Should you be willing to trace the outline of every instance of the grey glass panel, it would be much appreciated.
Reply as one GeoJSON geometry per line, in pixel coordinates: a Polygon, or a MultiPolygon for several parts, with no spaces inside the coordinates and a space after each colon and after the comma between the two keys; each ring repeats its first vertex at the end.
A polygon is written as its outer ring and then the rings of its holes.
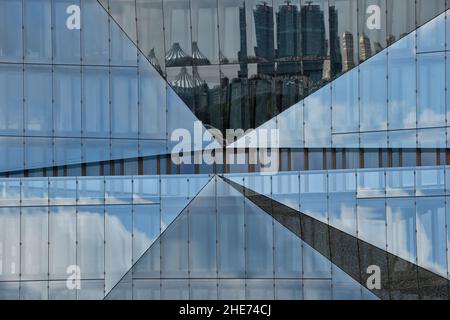
{"type": "Polygon", "coordinates": [[[414,196],[415,192],[415,176],[414,169],[404,168],[406,169],[396,168],[394,169],[386,169],[386,194],[388,197],[399,196],[414,196]]]}
{"type": "Polygon", "coordinates": [[[14,137],[0,137],[0,171],[5,171],[20,170],[24,168],[24,152],[23,139],[14,137]]]}
{"type": "Polygon", "coordinates": [[[331,280],[303,280],[304,300],[332,300],[332,295],[331,280]]]}
{"type": "Polygon", "coordinates": [[[330,224],[340,230],[352,235],[356,235],[356,176],[354,171],[348,171],[344,172],[329,172],[329,191],[328,198],[329,203],[328,207],[330,218],[330,224]]]}
{"type": "Polygon", "coordinates": [[[0,179],[0,206],[4,207],[7,206],[20,206],[20,198],[21,198],[20,194],[21,190],[20,183],[20,179],[7,178],[5,179],[0,179]]]}
{"type": "MultiPolygon", "coordinates": [[[[0,281],[19,280],[20,254],[20,209],[12,207],[10,208],[0,208],[0,281]]],[[[3,288],[0,291],[1,292],[3,288]]]]}
{"type": "Polygon", "coordinates": [[[218,300],[245,300],[245,282],[240,279],[219,279],[218,284],[218,300]]]}
{"type": "Polygon", "coordinates": [[[54,138],[54,161],[55,165],[62,165],[77,164],[81,163],[81,140],[78,138],[54,138]]]}
{"type": "Polygon", "coordinates": [[[25,115],[25,129],[27,134],[36,135],[50,135],[52,130],[52,72],[51,67],[45,66],[26,66],[24,74],[24,91],[25,105],[24,109],[25,115]]]}
{"type": "Polygon", "coordinates": [[[300,210],[301,212],[321,221],[325,223],[329,222],[328,221],[327,200],[327,177],[326,173],[321,172],[317,173],[300,173],[300,210]]]}
{"type": "Polygon", "coordinates": [[[69,178],[51,178],[49,181],[49,201],[50,205],[75,205],[77,197],[77,190],[76,179],[71,177],[69,178]]]}
{"type": "Polygon", "coordinates": [[[112,65],[119,66],[137,66],[137,48],[133,42],[128,38],[126,33],[121,29],[119,27],[114,20],[110,19],[110,60],[112,65]]]}
{"type": "Polygon", "coordinates": [[[79,64],[81,60],[80,40],[81,34],[77,19],[75,17],[78,12],[80,5],[80,0],[54,0],[53,3],[52,13],[53,19],[53,58],[55,63],[79,64]],[[79,8],[77,9],[70,6],[75,5],[79,8]]]}
{"type": "Polygon", "coordinates": [[[364,200],[358,200],[357,207],[358,231],[358,238],[378,247],[384,250],[386,249],[386,224],[385,203],[385,199],[366,199],[364,200]]]}
{"type": "MultiPolygon", "coordinates": [[[[302,147],[304,143],[303,142],[303,102],[299,102],[282,113],[278,115],[275,119],[269,120],[276,122],[276,128],[280,129],[279,136],[279,147],[302,147]]],[[[267,123],[263,126],[266,128],[267,123]]]]}
{"type": "Polygon", "coordinates": [[[275,221],[274,224],[274,270],[276,278],[302,278],[302,242],[298,236],[279,223],[275,221]]]}
{"type": "Polygon", "coordinates": [[[220,60],[221,63],[235,63],[245,60],[247,55],[246,30],[243,26],[245,19],[245,7],[244,0],[219,0],[219,31],[221,55],[223,55],[220,60]]]}
{"type": "Polygon", "coordinates": [[[399,129],[414,128],[416,125],[416,75],[415,52],[415,33],[412,33],[388,48],[388,88],[389,96],[388,113],[389,129],[399,129]]]}
{"type": "Polygon", "coordinates": [[[133,299],[136,300],[159,300],[160,298],[160,280],[138,279],[140,280],[133,280],[133,299]]]}
{"type": "Polygon", "coordinates": [[[48,205],[48,178],[31,178],[29,179],[22,179],[21,196],[21,204],[29,206],[32,205],[48,205]]]}
{"type": "Polygon", "coordinates": [[[187,65],[191,64],[192,55],[191,46],[190,12],[189,7],[190,5],[188,0],[169,0],[164,2],[165,49],[166,47],[166,67],[172,66],[187,65]]]}
{"type": "Polygon", "coordinates": [[[303,241],[302,253],[303,263],[302,261],[303,269],[302,267],[303,273],[303,278],[331,278],[331,262],[321,254],[315,250],[310,246],[303,241]]]}
{"type": "Polygon", "coordinates": [[[163,2],[160,0],[137,0],[136,3],[138,35],[139,47],[146,56],[159,71],[163,71],[165,67],[164,37],[163,30],[163,2]]]}
{"type": "Polygon", "coordinates": [[[5,0],[0,3],[0,60],[7,62],[20,62],[23,56],[22,49],[22,0],[5,0]]]}
{"type": "Polygon", "coordinates": [[[108,15],[98,3],[94,0],[81,0],[81,4],[82,28],[81,32],[82,42],[82,59],[85,64],[92,64],[107,65],[109,62],[109,34],[108,15]]]}
{"type": "Polygon", "coordinates": [[[188,280],[161,280],[161,300],[189,300],[189,285],[188,280]]]}
{"type": "Polygon", "coordinates": [[[55,134],[59,136],[81,136],[81,72],[80,68],[70,67],[55,67],[54,72],[54,98],[55,102],[54,107],[54,126],[55,134]]]}
{"type": "Polygon", "coordinates": [[[303,300],[303,288],[301,280],[292,279],[288,280],[283,280],[279,279],[275,281],[275,300],[303,300]]]}
{"type": "Polygon", "coordinates": [[[133,261],[135,262],[150,246],[160,235],[160,205],[135,205],[133,208],[133,261]]]}
{"type": "Polygon", "coordinates": [[[180,278],[189,276],[188,275],[188,218],[187,214],[183,214],[161,235],[161,276],[164,278],[180,278]],[[177,252],[177,255],[172,253],[177,252]]]}
{"type": "Polygon", "coordinates": [[[305,125],[304,129],[305,131],[305,147],[324,147],[331,146],[331,90],[330,86],[325,86],[305,99],[305,113],[304,117],[305,125]]]}
{"type": "Polygon", "coordinates": [[[40,280],[47,279],[48,275],[48,207],[23,207],[21,210],[21,241],[22,245],[21,250],[21,280],[40,280]]]}
{"type": "MultiPolygon", "coordinates": [[[[244,197],[237,191],[219,179],[217,182],[217,200],[218,222],[218,269],[220,277],[244,277],[245,273],[244,232],[244,197]]],[[[227,289],[224,289],[223,296],[228,294],[227,289]]]]}
{"type": "Polygon", "coordinates": [[[132,270],[134,279],[145,279],[154,278],[158,279],[161,278],[161,266],[160,262],[161,258],[160,239],[157,239],[138,261],[137,261],[132,270]]]}
{"type": "Polygon", "coordinates": [[[0,133],[5,134],[12,134],[17,135],[22,134],[23,124],[23,67],[19,65],[9,65],[1,64],[0,67],[0,133]]]}
{"type": "Polygon", "coordinates": [[[53,165],[53,139],[49,138],[25,138],[25,165],[27,168],[46,167],[53,165]]]}
{"type": "Polygon", "coordinates": [[[105,227],[104,206],[78,206],[77,219],[77,239],[78,243],[77,250],[77,263],[81,270],[81,275],[82,279],[100,279],[104,278],[104,267],[105,263],[104,256],[104,233],[105,227]]]}
{"type": "Polygon", "coordinates": [[[105,221],[105,277],[106,292],[109,292],[110,290],[132,266],[132,232],[133,228],[132,223],[132,209],[131,205],[109,205],[105,207],[106,214],[105,221]]]}
{"type": "Polygon", "coordinates": [[[68,289],[67,286],[66,281],[49,281],[49,286],[48,299],[51,300],[76,300],[76,297],[77,291],[68,289]]]}
{"type": "Polygon", "coordinates": [[[415,206],[414,199],[410,198],[398,199],[388,199],[386,201],[387,236],[387,248],[389,252],[401,258],[414,263],[416,258],[416,235],[415,206]]]}
{"type": "Polygon", "coordinates": [[[429,22],[417,29],[417,46],[418,52],[442,51],[445,50],[445,41],[446,33],[445,35],[446,26],[445,13],[441,13],[438,17],[434,18],[429,22]]]}
{"type": "Polygon", "coordinates": [[[127,177],[109,177],[105,179],[105,204],[131,204],[132,198],[132,182],[131,178],[127,177]]]}
{"type": "Polygon", "coordinates": [[[60,206],[58,207],[50,207],[49,224],[49,278],[51,279],[66,280],[68,276],[68,267],[76,265],[76,206],[60,206]]]}
{"type": "Polygon", "coordinates": [[[48,298],[48,282],[46,281],[26,281],[20,283],[20,300],[47,300],[48,298]]]}
{"type": "Polygon", "coordinates": [[[77,291],[77,299],[80,300],[99,300],[103,299],[104,295],[104,281],[102,280],[81,280],[81,289],[77,291]]]}
{"type": "Polygon", "coordinates": [[[0,299],[3,300],[19,300],[19,282],[0,282],[0,299]]]}
{"type": "Polygon", "coordinates": [[[83,112],[82,121],[83,136],[94,137],[108,137],[110,129],[109,87],[109,70],[105,68],[83,68],[83,72],[82,91],[83,95],[82,114],[83,112]]]}
{"type": "Polygon", "coordinates": [[[357,70],[355,69],[343,75],[333,82],[332,87],[332,132],[357,132],[359,125],[359,112],[358,89],[359,83],[357,70]]]}
{"type": "Polygon", "coordinates": [[[111,123],[112,136],[117,138],[122,137],[128,138],[137,137],[138,133],[138,105],[137,101],[138,97],[138,83],[137,70],[134,68],[113,68],[111,71],[111,96],[112,100],[111,111],[112,118],[111,123]]]}
{"type": "Polygon", "coordinates": [[[387,126],[387,55],[385,50],[368,61],[360,65],[359,69],[360,73],[360,125],[361,131],[386,130],[387,126]]]}
{"type": "Polygon", "coordinates": [[[122,278],[120,280],[117,284],[115,284],[113,288],[108,287],[107,280],[105,281],[106,287],[105,285],[106,299],[109,300],[132,300],[133,296],[133,290],[132,285],[133,287],[132,274],[130,273],[126,273],[126,275],[122,278]]]}
{"type": "Polygon", "coordinates": [[[246,276],[260,278],[268,277],[272,278],[274,273],[273,265],[273,222],[271,216],[263,211],[250,201],[246,200],[245,203],[246,239],[246,276]]]}
{"type": "Polygon", "coordinates": [[[197,65],[210,64],[217,64],[219,60],[218,25],[217,9],[217,1],[193,0],[190,2],[191,16],[192,38],[193,44],[193,63],[197,65]],[[207,59],[207,60],[196,57],[196,50],[199,50],[207,59]]]}
{"type": "Polygon", "coordinates": [[[123,28],[125,33],[129,36],[135,44],[137,39],[136,32],[136,10],[135,1],[110,0],[108,1],[109,9],[110,13],[118,24],[123,28]]]}
{"type": "Polygon", "coordinates": [[[274,280],[247,279],[246,282],[246,300],[274,300],[274,280]]]}
{"type": "Polygon", "coordinates": [[[217,280],[215,279],[211,280],[199,279],[197,280],[190,280],[189,287],[190,291],[189,294],[189,300],[217,300],[218,295],[217,280]]]}
{"type": "MultiPolygon", "coordinates": [[[[83,139],[82,152],[83,161],[88,162],[102,161],[106,160],[110,160],[110,139],[83,139]]],[[[108,170],[105,174],[109,174],[108,170]]]]}
{"type": "Polygon", "coordinates": [[[26,62],[50,62],[52,58],[52,37],[51,30],[52,26],[51,11],[51,0],[30,0],[24,2],[24,9],[23,13],[24,17],[24,56],[26,62]]]}
{"type": "Polygon", "coordinates": [[[416,196],[421,196],[444,195],[445,193],[445,185],[444,168],[416,168],[416,196]]]}
{"type": "Polygon", "coordinates": [[[415,10],[416,12],[415,0],[387,0],[387,18],[388,44],[391,44],[395,41],[406,35],[409,31],[414,30],[416,25],[415,20],[415,10]]]}
{"type": "Polygon", "coordinates": [[[422,54],[417,56],[418,76],[418,127],[441,126],[445,126],[445,53],[428,53],[426,54],[422,54]]]}
{"type": "Polygon", "coordinates": [[[141,138],[158,139],[166,139],[166,84],[159,74],[157,73],[144,57],[140,56],[139,63],[139,100],[140,106],[139,113],[139,133],[141,138]]]}
{"type": "Polygon", "coordinates": [[[445,198],[441,197],[431,198],[416,198],[417,208],[417,250],[418,264],[422,267],[445,277],[447,276],[447,256],[446,252],[447,248],[446,241],[446,225],[445,198]]]}
{"type": "Polygon", "coordinates": [[[358,0],[358,29],[359,37],[358,41],[360,49],[359,54],[360,61],[365,61],[371,56],[381,51],[386,45],[386,0],[358,0]]]}

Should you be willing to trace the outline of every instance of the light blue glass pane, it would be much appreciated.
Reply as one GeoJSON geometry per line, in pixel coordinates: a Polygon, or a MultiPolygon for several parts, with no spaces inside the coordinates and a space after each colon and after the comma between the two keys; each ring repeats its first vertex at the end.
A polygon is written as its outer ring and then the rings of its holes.
{"type": "Polygon", "coordinates": [[[279,147],[303,147],[303,103],[299,102],[282,113],[278,115],[276,119],[277,123],[277,128],[280,130],[279,135],[279,147]]]}
{"type": "MultiPolygon", "coordinates": [[[[217,179],[217,200],[218,222],[218,264],[219,274],[221,278],[230,277],[243,277],[245,276],[244,229],[244,199],[243,195],[229,185],[224,183],[221,179],[217,179]]],[[[228,289],[224,289],[223,295],[228,296],[228,289]]]]}
{"type": "Polygon", "coordinates": [[[160,280],[138,279],[133,281],[133,300],[160,300],[160,280]]]}
{"type": "Polygon", "coordinates": [[[53,162],[53,138],[25,138],[25,164],[26,168],[32,168],[47,167],[52,166],[53,162]]]}
{"type": "Polygon", "coordinates": [[[300,175],[300,210],[301,212],[321,221],[325,223],[329,222],[328,221],[327,202],[327,177],[326,173],[321,172],[317,173],[303,173],[303,171],[300,175]]]}
{"type": "Polygon", "coordinates": [[[81,289],[77,291],[77,299],[80,300],[100,300],[104,298],[104,281],[102,280],[81,280],[81,289]]]}
{"type": "Polygon", "coordinates": [[[386,216],[385,199],[365,199],[363,200],[358,200],[357,205],[358,234],[358,238],[378,247],[386,251],[386,216]]]}
{"type": "Polygon", "coordinates": [[[17,135],[22,134],[23,124],[23,67],[19,65],[9,65],[1,64],[0,67],[0,133],[5,134],[12,134],[17,135]]]}
{"type": "Polygon", "coordinates": [[[112,160],[117,159],[121,159],[134,158],[138,157],[138,141],[137,139],[133,140],[117,139],[111,139],[111,158],[112,160]]]}
{"type": "Polygon", "coordinates": [[[107,177],[105,180],[105,204],[131,204],[132,200],[132,182],[131,178],[117,177],[107,177]]]}
{"type": "Polygon", "coordinates": [[[391,197],[414,196],[415,192],[415,184],[414,169],[407,168],[403,169],[399,168],[391,169],[389,167],[386,171],[386,196],[391,197]]]}
{"type": "Polygon", "coordinates": [[[54,138],[54,163],[57,165],[64,165],[77,164],[81,163],[81,139],[79,138],[69,139],[71,138],[54,138]]]}
{"type": "Polygon", "coordinates": [[[108,292],[122,277],[132,266],[132,205],[110,205],[105,207],[106,214],[105,225],[105,238],[106,242],[105,247],[105,276],[106,292],[108,292]]]}
{"type": "Polygon", "coordinates": [[[252,277],[262,278],[273,277],[274,270],[273,267],[273,222],[271,216],[263,211],[250,201],[246,200],[245,203],[246,238],[246,276],[251,278],[252,277]]]}
{"type": "Polygon", "coordinates": [[[104,279],[105,264],[104,253],[104,237],[105,223],[104,206],[77,206],[77,239],[78,243],[77,248],[77,263],[81,270],[81,279],[104,279]]]}
{"type": "Polygon", "coordinates": [[[133,208],[133,261],[137,261],[141,256],[160,235],[160,205],[135,205],[133,208]]]}
{"type": "Polygon", "coordinates": [[[387,126],[387,55],[384,50],[370,59],[360,65],[360,119],[361,131],[381,130],[385,130],[387,126]]]}
{"type": "Polygon", "coordinates": [[[21,196],[21,201],[22,205],[48,205],[48,178],[28,178],[26,179],[22,179],[21,196]]]}
{"type": "Polygon", "coordinates": [[[19,300],[19,282],[0,282],[0,299],[3,300],[19,300]]]}
{"type": "Polygon", "coordinates": [[[332,137],[332,147],[335,148],[359,148],[360,145],[359,140],[359,134],[357,133],[355,134],[333,134],[332,137]]]}
{"type": "Polygon", "coordinates": [[[139,156],[144,157],[155,155],[165,154],[168,153],[167,150],[167,141],[165,140],[140,140],[139,143],[139,156]]]}
{"type": "Polygon", "coordinates": [[[164,230],[184,208],[187,204],[189,200],[189,191],[188,180],[184,177],[167,177],[161,177],[161,199],[162,221],[162,230],[164,230]]]}
{"type": "Polygon", "coordinates": [[[445,106],[445,53],[426,53],[417,56],[418,76],[418,127],[443,126],[445,125],[445,115],[446,111],[445,106]]]}
{"type": "Polygon", "coordinates": [[[24,92],[25,104],[24,108],[25,116],[25,129],[27,134],[36,135],[51,135],[52,129],[52,72],[51,67],[45,66],[26,66],[24,76],[24,92]]]}
{"type": "Polygon", "coordinates": [[[358,89],[359,82],[358,81],[358,74],[357,69],[348,72],[337,79],[332,84],[332,132],[357,132],[359,125],[359,112],[358,89]]]}
{"type": "Polygon", "coordinates": [[[111,60],[111,64],[117,66],[137,66],[138,53],[136,47],[130,40],[124,32],[118,26],[114,20],[110,19],[110,44],[111,60]]]}
{"type": "Polygon", "coordinates": [[[77,202],[79,205],[84,204],[103,204],[105,200],[105,193],[104,178],[77,177],[77,184],[78,188],[77,193],[77,198],[78,196],[77,202]]]}
{"type": "Polygon", "coordinates": [[[357,170],[357,179],[358,183],[357,190],[357,194],[358,198],[366,197],[370,198],[371,197],[384,197],[385,193],[385,178],[384,169],[369,169],[365,170],[357,170]]]}
{"type": "Polygon", "coordinates": [[[66,281],[49,281],[49,300],[76,300],[76,295],[77,291],[68,289],[67,286],[66,281]]]}
{"type": "Polygon", "coordinates": [[[333,266],[333,277],[332,282],[333,296],[333,300],[362,300],[362,286],[356,281],[343,271],[334,265],[333,266]]]}
{"type": "Polygon", "coordinates": [[[302,278],[302,242],[299,237],[279,223],[275,221],[274,224],[274,258],[275,278],[302,278]]]}
{"type": "Polygon", "coordinates": [[[19,280],[20,254],[20,209],[15,207],[9,208],[0,208],[0,249],[1,247],[0,256],[0,281],[19,280]]]}
{"type": "Polygon", "coordinates": [[[417,198],[417,252],[418,264],[422,267],[445,277],[447,276],[447,251],[446,241],[447,237],[446,230],[446,225],[445,198],[441,197],[430,198],[417,198]]]}
{"type": "Polygon", "coordinates": [[[138,105],[137,101],[138,91],[138,87],[137,70],[133,68],[113,68],[111,71],[111,92],[112,106],[111,113],[112,117],[111,122],[112,136],[117,137],[132,138],[138,136],[138,105]]]}
{"type": "Polygon", "coordinates": [[[48,298],[48,282],[46,281],[26,281],[20,283],[20,300],[47,300],[48,298]]]}
{"type": "Polygon", "coordinates": [[[389,129],[397,129],[414,128],[416,125],[416,74],[415,51],[415,33],[410,34],[388,48],[388,74],[389,96],[388,113],[389,129]]]}
{"type": "Polygon", "coordinates": [[[272,176],[272,198],[277,201],[296,210],[299,210],[299,175],[296,173],[292,173],[290,174],[281,174],[272,176]]]}
{"type": "Polygon", "coordinates": [[[3,62],[22,62],[22,0],[4,0],[0,2],[0,60],[3,62]]]}
{"type": "Polygon", "coordinates": [[[262,195],[270,196],[271,194],[271,185],[270,176],[264,175],[254,174],[250,174],[244,178],[244,186],[249,189],[254,191],[262,195]]]}
{"type": "Polygon", "coordinates": [[[47,279],[49,270],[48,269],[48,207],[22,207],[21,212],[21,280],[40,280],[47,279]]]}
{"type": "Polygon", "coordinates": [[[161,300],[189,300],[189,285],[188,280],[161,280],[161,300]]]}
{"type": "Polygon", "coordinates": [[[161,236],[161,278],[187,278],[188,274],[188,259],[189,261],[188,252],[188,215],[184,214],[177,218],[161,236]]]}
{"type": "Polygon", "coordinates": [[[139,116],[140,130],[139,130],[141,138],[161,139],[166,139],[166,84],[164,80],[144,57],[140,56],[139,61],[139,92],[140,112],[139,116]]]}
{"type": "Polygon", "coordinates": [[[386,203],[387,235],[387,248],[389,252],[408,261],[415,263],[416,255],[416,234],[415,229],[416,225],[415,216],[415,204],[413,198],[391,199],[387,198],[386,203]]]}
{"type": "Polygon", "coordinates": [[[145,176],[147,177],[134,177],[133,182],[133,204],[148,203],[160,203],[160,189],[159,178],[155,176],[156,177],[151,177],[145,176]]]}
{"type": "Polygon", "coordinates": [[[446,20],[445,22],[446,15],[444,12],[437,17],[433,19],[424,25],[417,29],[417,44],[418,52],[443,51],[445,50],[445,41],[446,33],[445,35],[446,25],[446,20]]]}
{"type": "Polygon", "coordinates": [[[83,161],[86,162],[94,162],[99,161],[110,160],[110,139],[83,139],[82,151],[83,161]]]}
{"type": "Polygon", "coordinates": [[[53,17],[53,58],[55,63],[75,64],[79,64],[81,60],[80,43],[80,28],[77,27],[76,18],[72,19],[71,15],[75,15],[78,13],[70,6],[75,5],[80,8],[80,0],[54,0],[52,13],[53,17]]]}
{"type": "Polygon", "coordinates": [[[331,278],[331,262],[318,252],[310,246],[303,241],[302,254],[303,263],[302,261],[303,270],[303,278],[331,278]]]}
{"type": "Polygon", "coordinates": [[[352,235],[356,235],[356,173],[352,171],[341,172],[329,172],[329,184],[328,207],[330,219],[330,224],[336,228],[352,235]]]}
{"type": "Polygon", "coordinates": [[[304,117],[305,125],[304,129],[305,131],[305,147],[326,147],[331,145],[331,90],[330,86],[325,86],[305,99],[305,113],[304,117]]]}
{"type": "Polygon", "coordinates": [[[404,130],[400,131],[389,131],[388,134],[388,144],[389,148],[416,148],[417,143],[416,130],[404,130]]]}
{"type": "Polygon", "coordinates": [[[82,29],[81,33],[82,41],[82,56],[84,64],[109,65],[109,33],[108,16],[104,9],[94,0],[81,0],[82,29]]]}
{"type": "Polygon", "coordinates": [[[332,300],[332,295],[331,280],[303,280],[304,300],[332,300]]]}
{"type": "Polygon", "coordinates": [[[54,207],[50,207],[49,224],[49,269],[50,279],[66,280],[69,275],[67,272],[67,268],[77,264],[76,257],[76,206],[56,206],[54,207]]]}
{"type": "Polygon", "coordinates": [[[20,191],[21,193],[20,180],[18,179],[7,178],[5,179],[0,179],[0,207],[13,206],[20,206],[20,191]]]}
{"type": "Polygon", "coordinates": [[[219,279],[218,288],[218,300],[245,300],[245,282],[239,279],[219,279]]]}
{"type": "Polygon", "coordinates": [[[418,147],[421,148],[445,148],[446,146],[446,129],[444,128],[439,128],[435,129],[420,129],[417,131],[418,141],[418,147]]]}
{"type": "Polygon", "coordinates": [[[24,168],[24,152],[23,139],[14,137],[0,137],[0,172],[9,171],[20,170],[24,168]]]}
{"type": "Polygon", "coordinates": [[[75,205],[77,197],[77,188],[76,179],[71,177],[70,178],[60,177],[57,177],[49,179],[49,197],[50,205],[75,205]]]}
{"type": "Polygon", "coordinates": [[[274,300],[274,280],[246,279],[246,300],[274,300]]]}
{"type": "Polygon", "coordinates": [[[190,280],[189,286],[190,291],[189,300],[217,300],[218,295],[217,280],[208,280],[201,279],[197,280],[190,280]]]}
{"type": "Polygon", "coordinates": [[[422,196],[445,195],[445,187],[444,168],[416,168],[416,196],[422,196]]]}
{"type": "Polygon", "coordinates": [[[387,146],[387,132],[371,132],[367,133],[361,133],[360,136],[360,147],[363,148],[386,148],[387,146]]]}
{"type": "Polygon", "coordinates": [[[207,184],[200,194],[193,200],[189,207],[189,276],[196,278],[217,277],[216,249],[217,233],[216,234],[217,224],[215,190],[215,183],[212,182],[207,184]]]}
{"type": "Polygon", "coordinates": [[[283,280],[279,279],[275,281],[275,300],[303,300],[303,292],[302,281],[293,279],[291,280],[283,280]]]}
{"type": "Polygon", "coordinates": [[[51,0],[28,0],[24,2],[24,48],[25,62],[29,62],[50,63],[52,58],[52,37],[51,30],[52,26],[51,11],[51,0]]]}

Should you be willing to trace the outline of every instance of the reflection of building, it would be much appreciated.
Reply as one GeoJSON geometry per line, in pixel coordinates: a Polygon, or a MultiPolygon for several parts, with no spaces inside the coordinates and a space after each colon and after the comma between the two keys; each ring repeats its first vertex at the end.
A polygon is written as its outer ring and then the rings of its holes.
{"type": "Polygon", "coordinates": [[[359,57],[360,61],[364,61],[371,57],[372,54],[371,49],[370,39],[364,34],[361,34],[359,38],[359,57]]]}
{"type": "Polygon", "coordinates": [[[298,31],[299,29],[299,14],[296,6],[287,3],[286,5],[281,5],[277,14],[277,57],[282,58],[286,57],[290,57],[298,55],[299,51],[298,41],[299,39],[298,31]]]}
{"type": "Polygon", "coordinates": [[[301,23],[301,52],[303,56],[323,57],[326,56],[326,39],[324,15],[323,11],[319,5],[309,4],[302,6],[301,11],[301,15],[300,19],[301,23]]]}
{"type": "Polygon", "coordinates": [[[336,8],[333,6],[329,6],[329,26],[330,34],[329,38],[330,48],[330,66],[331,70],[328,79],[331,78],[331,72],[334,74],[338,74],[342,69],[342,57],[340,48],[338,28],[338,14],[336,8]]]}
{"type": "Polygon", "coordinates": [[[191,65],[192,63],[192,57],[185,53],[178,42],[174,42],[169,50],[166,55],[166,66],[169,67],[182,66],[191,65]]]}
{"type": "Polygon", "coordinates": [[[344,32],[342,36],[342,40],[341,44],[342,46],[342,51],[343,57],[342,62],[343,68],[342,66],[342,71],[347,71],[351,69],[355,66],[354,57],[354,40],[353,35],[349,32],[344,32]]]}
{"type": "Polygon", "coordinates": [[[255,27],[256,37],[256,43],[255,52],[256,56],[268,60],[274,59],[274,29],[273,12],[273,8],[269,6],[265,3],[261,4],[262,5],[257,5],[253,12],[254,16],[255,27]]]}

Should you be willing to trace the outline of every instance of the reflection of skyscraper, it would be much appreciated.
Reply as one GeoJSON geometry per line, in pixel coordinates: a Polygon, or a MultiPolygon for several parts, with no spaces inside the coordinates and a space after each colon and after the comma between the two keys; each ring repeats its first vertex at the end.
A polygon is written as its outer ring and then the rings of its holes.
{"type": "Polygon", "coordinates": [[[360,61],[364,61],[368,59],[372,55],[371,51],[371,47],[370,40],[365,34],[361,34],[359,38],[359,55],[360,61]]]}
{"type": "Polygon", "coordinates": [[[299,16],[298,11],[296,6],[292,5],[287,1],[287,5],[281,5],[277,14],[277,39],[278,57],[282,58],[297,55],[298,51],[298,38],[299,16]]]}
{"type": "Polygon", "coordinates": [[[246,10],[245,6],[245,2],[244,1],[243,7],[239,9],[239,17],[240,37],[240,51],[238,56],[239,62],[245,62],[247,59],[247,46],[246,25],[246,21],[245,10],[246,10]]]}
{"type": "Polygon", "coordinates": [[[257,57],[263,58],[269,60],[274,58],[274,29],[273,12],[273,8],[267,5],[267,3],[262,3],[264,4],[257,5],[253,12],[254,16],[255,27],[256,37],[256,42],[255,53],[257,57]]]}
{"type": "Polygon", "coordinates": [[[351,69],[355,66],[354,57],[354,43],[353,34],[349,32],[344,32],[342,36],[342,42],[341,42],[343,54],[343,70],[341,71],[347,71],[351,69]]]}
{"type": "Polygon", "coordinates": [[[338,28],[338,12],[334,6],[329,6],[329,20],[330,40],[330,44],[331,70],[333,74],[339,73],[342,69],[342,58],[339,41],[338,28]]]}
{"type": "Polygon", "coordinates": [[[326,56],[325,24],[324,19],[324,13],[319,5],[312,4],[308,4],[301,7],[301,37],[302,55],[307,56],[311,56],[322,57],[326,56]]]}

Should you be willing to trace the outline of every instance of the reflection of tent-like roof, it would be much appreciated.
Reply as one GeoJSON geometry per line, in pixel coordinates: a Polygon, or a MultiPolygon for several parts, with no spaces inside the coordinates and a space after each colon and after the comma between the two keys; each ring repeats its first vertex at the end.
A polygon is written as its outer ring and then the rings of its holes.
{"type": "Polygon", "coordinates": [[[209,60],[200,50],[197,42],[193,42],[192,45],[192,57],[196,65],[207,65],[211,64],[209,60]]]}
{"type": "Polygon", "coordinates": [[[200,76],[196,67],[193,67],[192,75],[189,74],[186,67],[182,67],[179,73],[176,77],[175,80],[171,81],[171,85],[176,89],[190,89],[202,86],[205,82],[204,81],[200,76]]]}
{"type": "Polygon", "coordinates": [[[156,56],[154,47],[152,48],[149,53],[147,57],[151,64],[161,73],[162,73],[162,69],[160,65],[159,61],[156,56]]]}
{"type": "Polygon", "coordinates": [[[191,57],[183,51],[179,43],[175,42],[169,50],[166,55],[166,64],[168,67],[175,66],[190,65],[192,61],[192,57],[191,57]]]}

